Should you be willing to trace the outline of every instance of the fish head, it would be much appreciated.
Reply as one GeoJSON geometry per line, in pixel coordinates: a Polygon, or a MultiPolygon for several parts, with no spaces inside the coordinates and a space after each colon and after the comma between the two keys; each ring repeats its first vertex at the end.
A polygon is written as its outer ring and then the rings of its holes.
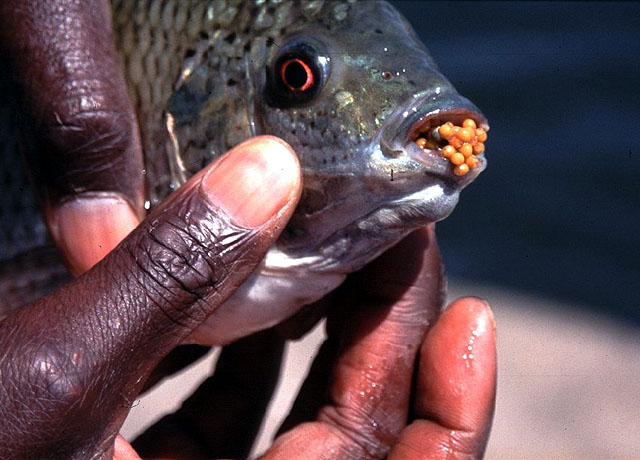
{"type": "Polygon", "coordinates": [[[300,204],[278,243],[278,249],[293,258],[307,261],[311,269],[349,272],[359,268],[412,230],[447,217],[457,204],[460,191],[477,177],[487,164],[484,155],[477,156],[477,165],[465,175],[457,175],[452,164],[438,148],[422,149],[415,142],[418,135],[449,121],[458,126],[467,118],[487,131],[487,120],[471,102],[460,95],[438,70],[434,60],[403,17],[387,2],[325,2],[312,17],[288,25],[287,32],[269,47],[257,84],[257,92],[262,95],[256,109],[263,132],[281,137],[291,145],[299,156],[303,168],[304,188],[300,204]]]}
{"type": "MultiPolygon", "coordinates": [[[[376,1],[314,1],[294,2],[246,2],[226,27],[207,31],[197,45],[189,47],[183,67],[168,105],[169,159],[174,188],[225,151],[252,136],[271,133],[291,144],[302,164],[304,186],[300,203],[274,249],[284,270],[296,267],[300,270],[348,273],[359,268],[412,230],[447,217],[457,204],[460,191],[478,176],[487,163],[483,155],[474,156],[474,168],[459,176],[440,146],[421,148],[416,143],[417,138],[448,121],[457,126],[468,118],[485,131],[488,127],[486,119],[470,101],[460,95],[439,71],[432,57],[404,18],[389,3],[376,1]]],[[[154,173],[155,183],[162,183],[160,174],[154,173]]],[[[148,162],[150,172],[155,163],[148,162]]]]}

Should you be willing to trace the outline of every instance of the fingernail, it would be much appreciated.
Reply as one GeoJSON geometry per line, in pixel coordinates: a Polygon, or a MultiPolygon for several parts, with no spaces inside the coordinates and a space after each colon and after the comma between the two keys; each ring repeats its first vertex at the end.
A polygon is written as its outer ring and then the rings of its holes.
{"type": "Polygon", "coordinates": [[[211,202],[225,213],[235,224],[249,228],[261,226],[277,214],[279,210],[297,195],[300,181],[300,171],[297,158],[286,144],[272,137],[262,136],[248,141],[236,147],[219,160],[203,178],[201,188],[211,202]]]}
{"type": "Polygon", "coordinates": [[[54,223],[51,227],[52,233],[58,244],[66,256],[71,269],[74,274],[78,275],[86,271],[98,262],[138,225],[139,221],[130,205],[123,199],[115,196],[103,197],[92,196],[76,198],[63,203],[55,212],[54,223]]]}
{"type": "Polygon", "coordinates": [[[476,318],[476,326],[475,330],[480,334],[484,334],[488,331],[495,331],[495,321],[492,310],[489,304],[486,300],[479,297],[472,297],[468,297],[469,304],[468,308],[471,316],[476,318]]]}

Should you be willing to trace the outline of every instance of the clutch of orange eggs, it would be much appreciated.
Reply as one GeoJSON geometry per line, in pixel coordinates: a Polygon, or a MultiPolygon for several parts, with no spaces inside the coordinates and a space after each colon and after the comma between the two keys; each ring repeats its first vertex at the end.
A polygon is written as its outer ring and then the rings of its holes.
{"type": "Polygon", "coordinates": [[[454,165],[454,173],[459,176],[464,176],[472,169],[478,166],[479,162],[477,155],[483,154],[485,150],[484,142],[487,140],[487,134],[485,130],[481,128],[477,128],[475,121],[471,119],[465,119],[461,126],[456,126],[451,122],[447,122],[433,129],[415,141],[418,146],[426,150],[433,150],[438,151],[454,165]]]}

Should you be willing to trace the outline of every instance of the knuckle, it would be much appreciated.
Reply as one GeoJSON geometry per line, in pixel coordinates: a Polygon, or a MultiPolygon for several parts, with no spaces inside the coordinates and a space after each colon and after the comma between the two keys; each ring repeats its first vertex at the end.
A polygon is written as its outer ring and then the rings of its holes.
{"type": "Polygon", "coordinates": [[[229,278],[238,271],[238,266],[244,266],[243,254],[251,237],[251,233],[242,229],[236,229],[213,214],[200,201],[189,198],[188,202],[170,208],[182,210],[180,214],[175,215],[168,212],[149,220],[149,225],[129,247],[130,255],[135,261],[145,294],[153,304],[160,309],[171,323],[189,327],[204,320],[218,304],[216,297],[224,300],[229,278]]]}
{"type": "Polygon", "coordinates": [[[473,431],[461,430],[453,430],[450,434],[447,444],[448,444],[449,452],[456,454],[456,458],[465,459],[472,459],[481,458],[486,448],[486,441],[488,437],[488,433],[484,434],[473,431]]]}
{"type": "Polygon", "coordinates": [[[351,449],[359,452],[356,458],[384,458],[387,454],[395,441],[397,434],[392,433],[386,429],[384,424],[378,422],[363,412],[346,406],[328,406],[321,410],[318,420],[325,422],[337,429],[348,438],[351,445],[351,449]]]}
{"type": "MultiPolygon", "coordinates": [[[[96,359],[85,346],[72,340],[62,342],[44,339],[37,344],[33,341],[26,343],[22,349],[23,358],[12,367],[15,376],[12,380],[14,386],[4,389],[12,399],[12,409],[8,412],[11,418],[10,425],[12,431],[21,433],[16,447],[21,448],[27,446],[28,452],[14,458],[72,458],[70,453],[80,446],[85,448],[97,439],[96,429],[102,426],[107,415],[102,411],[96,410],[105,396],[103,383],[95,379],[95,367],[100,358],[96,359]]],[[[3,431],[0,435],[0,442],[4,448],[9,438],[3,431]]]]}
{"type": "Polygon", "coordinates": [[[54,122],[45,129],[46,140],[55,154],[73,162],[79,161],[83,163],[89,160],[93,166],[111,162],[117,159],[120,154],[130,149],[134,137],[131,114],[123,110],[104,107],[93,107],[54,113],[54,122]]]}
{"type": "Polygon", "coordinates": [[[149,234],[148,244],[145,250],[149,254],[150,265],[158,274],[162,284],[166,286],[177,284],[182,289],[198,297],[206,295],[208,290],[215,287],[208,282],[226,275],[227,269],[224,263],[217,258],[215,254],[211,254],[201,232],[189,224],[183,223],[184,227],[178,226],[182,219],[173,219],[152,230],[149,234]]]}
{"type": "Polygon", "coordinates": [[[108,97],[109,90],[97,95],[83,94],[67,94],[42,110],[44,114],[37,125],[26,129],[36,129],[28,149],[30,162],[38,183],[48,186],[64,195],[88,191],[116,190],[127,191],[141,187],[142,181],[140,158],[136,153],[138,149],[138,134],[134,115],[125,104],[119,104],[116,97],[108,97]]]}
{"type": "Polygon", "coordinates": [[[73,406],[82,399],[87,387],[85,380],[85,366],[83,354],[79,351],[66,352],[53,345],[42,345],[34,351],[30,360],[25,360],[25,364],[29,366],[25,375],[29,376],[31,391],[37,396],[40,401],[52,403],[55,407],[68,407],[73,406]]]}

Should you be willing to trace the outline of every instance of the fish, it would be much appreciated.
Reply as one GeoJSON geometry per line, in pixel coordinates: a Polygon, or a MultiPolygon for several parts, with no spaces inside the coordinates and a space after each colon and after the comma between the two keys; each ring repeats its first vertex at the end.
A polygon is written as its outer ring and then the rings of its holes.
{"type": "Polygon", "coordinates": [[[473,103],[459,94],[442,73],[405,18],[385,1],[321,0],[300,1],[288,0],[112,0],[113,27],[131,98],[136,109],[144,154],[148,209],[152,209],[198,171],[236,145],[255,135],[270,134],[286,140],[298,155],[303,173],[303,194],[291,220],[255,272],[190,338],[197,343],[221,345],[279,322],[334,290],[350,273],[357,271],[412,231],[447,217],[455,208],[461,191],[485,169],[484,143],[478,142],[463,156],[462,141],[441,137],[445,123],[458,132],[471,122],[475,141],[489,129],[487,120],[473,103]]]}

